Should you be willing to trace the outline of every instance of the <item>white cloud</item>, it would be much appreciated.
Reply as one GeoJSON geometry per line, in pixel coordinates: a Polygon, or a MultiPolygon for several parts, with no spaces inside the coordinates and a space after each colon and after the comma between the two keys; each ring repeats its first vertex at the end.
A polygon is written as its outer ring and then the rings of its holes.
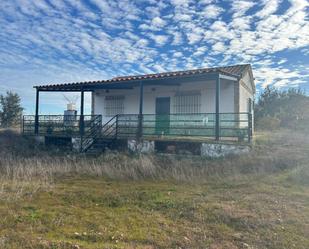
{"type": "Polygon", "coordinates": [[[205,47],[198,47],[197,50],[192,54],[197,57],[198,56],[204,56],[206,51],[208,50],[207,47],[203,46],[205,47]]]}
{"type": "Polygon", "coordinates": [[[263,0],[263,6],[262,10],[260,10],[257,14],[256,12],[256,16],[261,17],[259,18],[264,18],[276,12],[281,2],[281,0],[263,0]]]}
{"type": "Polygon", "coordinates": [[[248,30],[250,29],[251,21],[252,18],[250,17],[235,17],[232,21],[230,25],[232,27],[237,31],[240,30],[248,30]]]}
{"type": "Polygon", "coordinates": [[[146,11],[149,16],[154,17],[159,16],[160,14],[160,7],[159,9],[156,5],[155,7],[153,6],[149,6],[145,8],[146,11]]]}
{"type": "Polygon", "coordinates": [[[94,0],[89,0],[98,7],[102,13],[111,13],[109,14],[113,13],[114,9],[110,6],[108,1],[94,0]]]}
{"type": "Polygon", "coordinates": [[[216,0],[199,0],[199,4],[201,5],[204,5],[209,4],[214,2],[216,0]]]}
{"type": "Polygon", "coordinates": [[[222,8],[215,5],[209,5],[205,7],[203,11],[205,14],[207,18],[210,18],[214,19],[218,17],[223,11],[223,9],[222,8]]]}
{"type": "Polygon", "coordinates": [[[305,8],[309,6],[309,2],[306,0],[289,0],[289,1],[291,5],[291,6],[288,10],[286,14],[288,15],[292,15],[296,12],[300,11],[305,10],[305,8]]]}
{"type": "Polygon", "coordinates": [[[232,39],[235,37],[234,30],[231,30],[225,22],[221,21],[215,21],[204,34],[206,40],[211,42],[212,41],[223,41],[232,39]]]}
{"type": "Polygon", "coordinates": [[[159,64],[155,64],[153,67],[154,68],[156,72],[166,72],[167,71],[163,66],[159,64]]]}
{"type": "Polygon", "coordinates": [[[183,42],[183,37],[181,33],[176,31],[173,31],[169,34],[173,35],[173,38],[172,45],[177,45],[175,46],[182,44],[183,42]]]}
{"type": "Polygon", "coordinates": [[[243,15],[257,3],[252,2],[254,1],[248,0],[234,0],[232,3],[232,11],[234,12],[233,16],[236,17],[242,16],[243,15]]]}
{"type": "Polygon", "coordinates": [[[274,84],[278,87],[288,86],[286,85],[291,84],[297,85],[302,83],[304,77],[301,72],[297,70],[293,70],[293,71],[286,68],[275,68],[266,66],[266,67],[257,68],[256,67],[254,71],[257,83],[261,85],[264,88],[269,85],[274,84]]]}
{"type": "Polygon", "coordinates": [[[151,29],[150,26],[150,25],[144,23],[140,25],[139,24],[139,28],[143,30],[147,30],[151,29]]]}
{"type": "Polygon", "coordinates": [[[143,65],[139,65],[139,67],[142,71],[144,74],[151,74],[156,73],[147,66],[143,65]]]}
{"type": "Polygon", "coordinates": [[[153,18],[152,21],[152,25],[153,25],[160,28],[164,27],[166,25],[166,21],[165,21],[161,18],[157,16],[158,17],[153,18]]]}
{"type": "Polygon", "coordinates": [[[183,53],[178,51],[179,52],[176,52],[172,55],[177,58],[184,56],[183,55],[183,53]]]}
{"type": "Polygon", "coordinates": [[[137,46],[146,47],[149,43],[149,41],[145,39],[141,38],[143,39],[139,39],[136,43],[137,46]]]}
{"type": "Polygon", "coordinates": [[[189,42],[189,44],[194,44],[198,42],[202,39],[202,35],[198,33],[191,33],[187,34],[187,35],[189,42]]]}
{"type": "Polygon", "coordinates": [[[192,17],[190,15],[181,13],[175,13],[174,18],[175,21],[191,21],[192,17]]]}
{"type": "Polygon", "coordinates": [[[224,43],[222,42],[219,42],[215,43],[212,47],[212,52],[216,53],[216,54],[224,52],[226,49],[227,51],[227,49],[224,43]]]}
{"type": "Polygon", "coordinates": [[[169,38],[167,35],[161,35],[149,34],[149,37],[155,41],[155,42],[158,46],[162,46],[166,44],[168,42],[169,38]]]}
{"type": "Polygon", "coordinates": [[[183,6],[183,5],[187,6],[190,2],[190,0],[171,0],[171,3],[176,6],[183,6]]]}

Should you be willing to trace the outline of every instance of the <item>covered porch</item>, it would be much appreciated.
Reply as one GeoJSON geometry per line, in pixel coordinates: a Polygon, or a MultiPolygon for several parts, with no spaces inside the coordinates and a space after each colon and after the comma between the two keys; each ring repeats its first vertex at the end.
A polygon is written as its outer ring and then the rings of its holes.
{"type": "Polygon", "coordinates": [[[144,78],[143,76],[136,76],[129,78],[116,78],[104,81],[63,84],[58,85],[36,86],[36,104],[35,115],[24,116],[22,130],[25,135],[56,136],[57,137],[71,137],[75,136],[79,137],[84,141],[92,141],[97,138],[116,139],[128,139],[133,138],[139,140],[145,139],[158,140],[189,141],[207,141],[212,140],[218,142],[222,141],[239,142],[250,142],[252,137],[252,116],[251,112],[222,112],[220,105],[221,101],[222,81],[228,82],[228,84],[235,84],[239,81],[237,76],[223,72],[208,72],[206,73],[185,74],[180,77],[172,74],[168,74],[161,78],[157,77],[144,78]],[[144,113],[144,106],[145,102],[144,93],[146,87],[152,87],[179,86],[188,82],[196,82],[210,81],[214,82],[215,90],[214,103],[214,112],[186,113],[165,113],[163,108],[163,112],[159,113],[144,113]],[[138,111],[135,113],[122,113],[107,117],[103,115],[95,113],[88,115],[84,115],[84,96],[85,92],[107,91],[122,91],[138,89],[138,111]],[[80,114],[73,117],[61,115],[39,115],[40,95],[41,92],[80,92],[80,114]]]}

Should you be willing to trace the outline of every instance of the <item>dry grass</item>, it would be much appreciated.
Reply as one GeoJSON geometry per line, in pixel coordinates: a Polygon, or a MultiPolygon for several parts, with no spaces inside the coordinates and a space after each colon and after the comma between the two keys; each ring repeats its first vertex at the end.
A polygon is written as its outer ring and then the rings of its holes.
{"type": "Polygon", "coordinates": [[[0,135],[0,215],[0,247],[6,249],[28,248],[44,248],[48,249],[67,248],[141,248],[145,249],[164,248],[207,248],[211,249],[228,248],[288,248],[305,249],[309,248],[309,138],[301,134],[285,130],[275,133],[259,133],[252,151],[246,155],[213,160],[196,157],[190,157],[150,155],[135,156],[110,152],[98,158],[89,158],[55,150],[36,147],[34,142],[11,132],[5,132],[0,135]]]}
{"type": "Polygon", "coordinates": [[[229,157],[225,159],[216,159],[212,160],[194,156],[156,155],[131,155],[123,153],[112,152],[104,154],[98,158],[89,158],[68,152],[60,152],[55,148],[38,147],[31,138],[24,138],[12,131],[0,132],[0,170],[1,176],[0,195],[20,196],[26,191],[29,195],[30,190],[36,191],[43,188],[50,188],[56,179],[69,175],[103,176],[109,179],[134,180],[168,180],[193,183],[201,183],[226,177],[235,179],[260,175],[265,175],[287,169],[293,169],[290,178],[294,179],[304,176],[308,173],[307,168],[303,166],[309,161],[309,138],[302,134],[283,131],[276,133],[259,133],[252,151],[246,155],[229,157]]]}

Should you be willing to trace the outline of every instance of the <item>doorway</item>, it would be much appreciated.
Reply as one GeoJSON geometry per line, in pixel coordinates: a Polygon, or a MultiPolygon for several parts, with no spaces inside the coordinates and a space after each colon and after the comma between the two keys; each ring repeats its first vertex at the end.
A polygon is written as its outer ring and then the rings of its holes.
{"type": "Polygon", "coordinates": [[[164,135],[169,134],[170,124],[170,97],[157,97],[156,100],[156,111],[155,130],[157,135],[164,135]]]}

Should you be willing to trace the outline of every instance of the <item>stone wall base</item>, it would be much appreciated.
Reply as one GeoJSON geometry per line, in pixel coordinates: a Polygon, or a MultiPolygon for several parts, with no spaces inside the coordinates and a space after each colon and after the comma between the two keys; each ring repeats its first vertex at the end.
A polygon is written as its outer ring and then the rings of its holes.
{"type": "Polygon", "coordinates": [[[79,137],[74,137],[70,138],[72,139],[72,150],[75,152],[80,152],[81,146],[81,138],[79,137]]]}
{"type": "Polygon", "coordinates": [[[37,135],[36,137],[35,135],[35,139],[36,143],[41,144],[45,144],[45,136],[41,136],[37,135]]]}
{"type": "Polygon", "coordinates": [[[238,145],[220,144],[216,144],[202,143],[201,146],[201,156],[209,157],[214,158],[222,157],[230,155],[238,155],[242,154],[247,153],[250,151],[250,146],[246,145],[238,145]]]}
{"type": "Polygon", "coordinates": [[[145,140],[139,141],[138,141],[135,139],[129,139],[128,142],[128,149],[130,152],[137,153],[154,153],[155,151],[155,145],[154,141],[145,140]]]}
{"type": "MultiPolygon", "coordinates": [[[[166,142],[168,144],[164,144],[164,150],[161,152],[166,153],[187,154],[200,155],[205,157],[214,158],[222,157],[230,155],[237,155],[244,154],[249,152],[251,148],[249,145],[226,144],[204,143],[186,144],[186,145],[176,142],[169,144],[166,142]]],[[[135,139],[128,139],[127,141],[123,139],[122,146],[120,142],[120,146],[116,145],[117,149],[125,149],[126,146],[129,152],[136,153],[155,153],[156,150],[160,152],[160,149],[156,144],[155,141],[149,140],[143,140],[139,141],[135,139]]],[[[70,143],[73,151],[79,153],[81,148],[81,137],[72,137],[70,143]]],[[[37,143],[43,144],[49,141],[43,136],[36,136],[35,139],[37,143]]]]}

